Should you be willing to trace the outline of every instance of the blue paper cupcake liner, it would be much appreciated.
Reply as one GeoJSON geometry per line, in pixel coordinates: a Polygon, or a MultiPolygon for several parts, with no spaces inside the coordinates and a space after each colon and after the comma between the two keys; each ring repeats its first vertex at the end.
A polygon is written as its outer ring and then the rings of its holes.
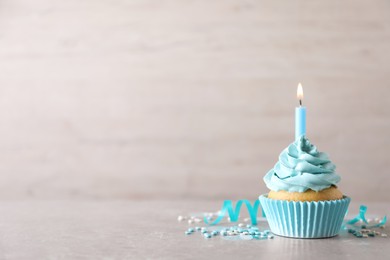
{"type": "Polygon", "coordinates": [[[318,201],[306,202],[268,199],[267,194],[259,196],[260,202],[271,230],[274,234],[287,237],[298,238],[323,238],[336,236],[340,231],[344,217],[346,213],[350,202],[350,198],[345,196],[341,200],[318,201]]]}

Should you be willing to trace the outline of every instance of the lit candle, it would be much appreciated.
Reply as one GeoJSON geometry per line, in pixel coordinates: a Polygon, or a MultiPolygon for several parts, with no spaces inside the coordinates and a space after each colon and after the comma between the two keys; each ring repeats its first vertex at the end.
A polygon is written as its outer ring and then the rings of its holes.
{"type": "Polygon", "coordinates": [[[299,101],[299,107],[296,107],[295,112],[295,138],[296,140],[300,138],[302,135],[306,135],[306,108],[302,106],[303,94],[303,89],[301,83],[299,83],[297,90],[297,97],[299,101]]]}

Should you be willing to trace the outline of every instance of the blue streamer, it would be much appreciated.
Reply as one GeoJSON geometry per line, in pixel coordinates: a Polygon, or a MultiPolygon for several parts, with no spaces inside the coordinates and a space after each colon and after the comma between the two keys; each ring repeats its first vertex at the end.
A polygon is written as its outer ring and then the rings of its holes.
{"type": "MultiPolygon", "coordinates": [[[[225,216],[227,211],[231,222],[235,222],[238,221],[239,215],[240,215],[241,207],[243,203],[246,205],[251,221],[252,224],[255,225],[257,224],[257,215],[259,207],[260,202],[257,200],[253,203],[253,207],[252,204],[247,200],[239,200],[236,205],[235,209],[233,209],[233,205],[231,200],[225,200],[221,209],[216,219],[210,222],[205,216],[204,221],[204,222],[209,225],[215,225],[219,223],[225,216]]],[[[265,216],[264,212],[262,210],[262,216],[266,217],[265,216]]]]}
{"type": "Polygon", "coordinates": [[[380,222],[373,225],[368,225],[369,223],[366,218],[365,216],[367,211],[367,206],[361,204],[359,214],[352,219],[346,222],[347,224],[352,225],[356,224],[357,222],[361,221],[366,224],[361,225],[361,228],[374,228],[384,226],[387,221],[387,216],[384,216],[382,220],[380,222]]]}

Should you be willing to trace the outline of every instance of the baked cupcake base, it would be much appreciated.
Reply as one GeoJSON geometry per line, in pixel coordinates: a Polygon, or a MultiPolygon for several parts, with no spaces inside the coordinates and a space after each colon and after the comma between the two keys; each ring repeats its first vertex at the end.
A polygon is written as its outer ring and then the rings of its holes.
{"type": "Polygon", "coordinates": [[[304,192],[291,192],[280,190],[282,191],[273,191],[271,190],[268,195],[269,200],[270,199],[280,200],[297,201],[314,201],[335,200],[342,199],[343,195],[341,191],[336,188],[338,187],[334,186],[330,187],[317,192],[313,190],[310,189],[304,192]]]}
{"type": "Polygon", "coordinates": [[[268,194],[260,195],[259,199],[269,225],[272,232],[276,235],[295,238],[324,238],[336,236],[339,232],[350,202],[350,198],[345,196],[341,199],[337,200],[311,201],[299,201],[277,200],[268,198],[268,194]]]}

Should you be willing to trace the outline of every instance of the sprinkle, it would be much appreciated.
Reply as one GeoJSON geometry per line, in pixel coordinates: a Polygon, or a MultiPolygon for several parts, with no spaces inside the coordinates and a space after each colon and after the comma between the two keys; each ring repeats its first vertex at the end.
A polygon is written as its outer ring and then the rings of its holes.
{"type": "Polygon", "coordinates": [[[195,223],[199,223],[203,221],[199,218],[195,218],[193,219],[195,223]]]}
{"type": "Polygon", "coordinates": [[[186,231],[185,230],[185,234],[188,235],[192,234],[192,232],[186,231]]]}
{"type": "Polygon", "coordinates": [[[211,235],[208,233],[204,233],[204,238],[208,238],[206,239],[211,238],[211,235]]]}
{"type": "Polygon", "coordinates": [[[384,233],[383,234],[382,232],[381,237],[387,237],[388,235],[384,233]]]}
{"type": "Polygon", "coordinates": [[[363,239],[364,238],[368,238],[368,235],[366,234],[362,234],[363,239]]]}
{"type": "Polygon", "coordinates": [[[246,225],[247,228],[251,228],[251,225],[249,224],[246,225]]]}
{"type": "Polygon", "coordinates": [[[214,231],[211,233],[213,236],[217,236],[218,235],[218,231],[214,231]]]}
{"type": "Polygon", "coordinates": [[[207,233],[207,230],[203,229],[205,230],[201,230],[202,235],[203,234],[207,233]]]}
{"type": "Polygon", "coordinates": [[[250,235],[246,235],[242,234],[240,236],[241,239],[246,240],[252,240],[253,238],[254,237],[250,235]]]}
{"type": "Polygon", "coordinates": [[[188,224],[192,224],[193,222],[192,218],[191,220],[190,218],[188,221],[188,224]]]}
{"type": "Polygon", "coordinates": [[[246,218],[245,217],[244,222],[249,222],[250,220],[250,218],[246,218]]]}
{"type": "Polygon", "coordinates": [[[177,220],[180,222],[184,220],[185,218],[182,216],[178,216],[177,220]]]}
{"type": "Polygon", "coordinates": [[[272,235],[268,235],[268,239],[273,239],[275,237],[272,235]]]}
{"type": "Polygon", "coordinates": [[[199,227],[195,227],[195,230],[200,231],[202,229],[199,227]]]}
{"type": "Polygon", "coordinates": [[[188,228],[188,230],[187,231],[192,233],[192,232],[196,231],[192,228],[188,228]]]}
{"type": "Polygon", "coordinates": [[[244,227],[244,224],[243,223],[239,223],[238,226],[239,227],[244,227]]]}

